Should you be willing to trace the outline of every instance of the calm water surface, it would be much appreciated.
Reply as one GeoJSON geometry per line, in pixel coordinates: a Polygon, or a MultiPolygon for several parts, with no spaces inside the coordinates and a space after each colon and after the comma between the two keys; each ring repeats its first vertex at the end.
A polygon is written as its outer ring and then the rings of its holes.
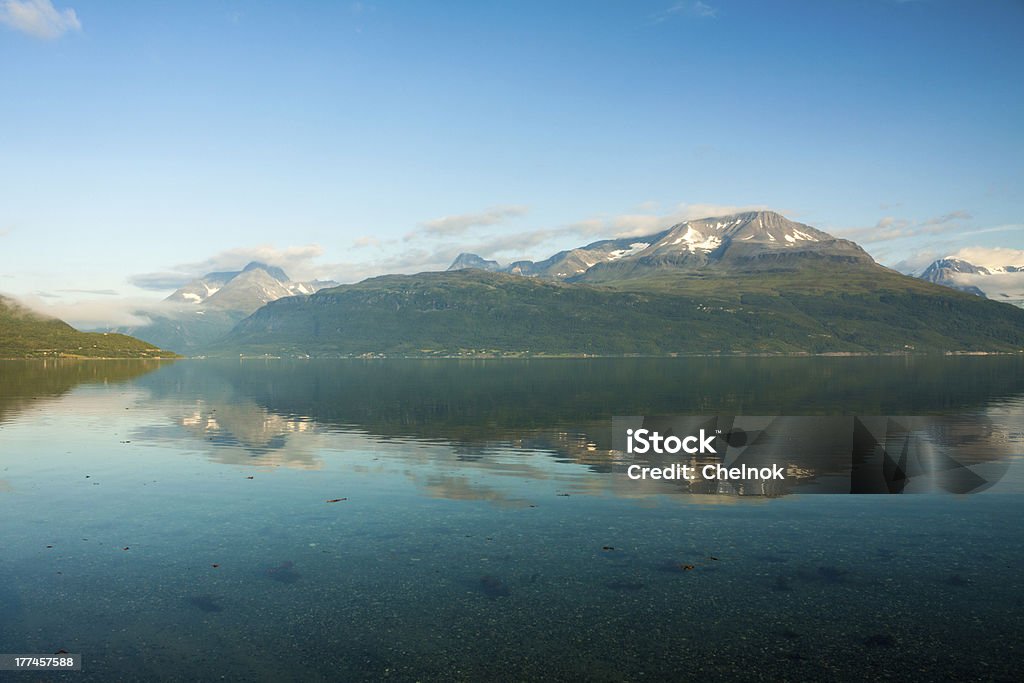
{"type": "Polygon", "coordinates": [[[0,362],[0,653],[82,653],[83,673],[7,676],[14,680],[427,680],[900,679],[1020,680],[1024,650],[1024,495],[1021,434],[1006,446],[1006,475],[983,493],[875,496],[790,495],[775,498],[680,494],[672,485],[630,482],[611,451],[611,416],[644,414],[881,415],[976,414],[1019,423],[1024,412],[1024,358],[755,358],[643,360],[216,362],[0,362]]]}

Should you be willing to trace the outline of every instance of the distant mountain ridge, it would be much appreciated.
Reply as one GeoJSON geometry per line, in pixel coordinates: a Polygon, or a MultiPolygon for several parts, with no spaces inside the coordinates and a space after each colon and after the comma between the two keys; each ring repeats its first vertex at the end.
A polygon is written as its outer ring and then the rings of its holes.
{"type": "Polygon", "coordinates": [[[172,303],[190,304],[252,312],[265,303],[287,296],[312,294],[320,289],[337,286],[338,282],[315,280],[306,282],[292,281],[282,268],[258,262],[251,262],[239,271],[209,273],[186,284],[167,297],[165,301],[172,303]]]}
{"type": "Polygon", "coordinates": [[[663,231],[645,236],[601,240],[578,248],[560,252],[542,261],[518,261],[503,267],[474,254],[462,253],[447,270],[471,268],[570,282],[605,282],[644,275],[654,270],[669,269],[680,271],[718,271],[785,267],[789,263],[812,259],[843,263],[874,264],[873,259],[855,243],[835,237],[810,226],[794,222],[772,211],[756,211],[681,222],[663,231]]]}
{"type": "Polygon", "coordinates": [[[920,279],[979,296],[1024,307],[1024,264],[984,265],[977,265],[966,260],[952,256],[934,260],[919,276],[920,279]]]}
{"type": "Polygon", "coordinates": [[[235,324],[268,303],[285,297],[310,295],[322,289],[337,286],[337,282],[320,280],[306,281],[292,281],[282,268],[258,262],[250,262],[242,270],[209,273],[184,285],[166,298],[161,307],[150,310],[139,310],[136,314],[149,320],[148,324],[114,329],[180,353],[189,354],[197,352],[230,331],[235,324]]]}
{"type": "Polygon", "coordinates": [[[522,261],[504,266],[472,254],[462,254],[447,272],[382,276],[321,291],[308,297],[286,297],[265,305],[208,349],[212,355],[360,356],[387,355],[435,356],[810,353],[1018,352],[1024,349],[1024,311],[950,290],[879,266],[860,246],[768,211],[686,221],[649,236],[606,240],[562,252],[540,262],[522,261]]]}

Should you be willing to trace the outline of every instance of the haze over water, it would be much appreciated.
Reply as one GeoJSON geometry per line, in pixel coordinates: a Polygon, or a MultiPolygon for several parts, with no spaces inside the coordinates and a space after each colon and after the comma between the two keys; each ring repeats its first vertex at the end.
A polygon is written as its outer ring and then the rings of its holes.
{"type": "Polygon", "coordinates": [[[611,419],[620,415],[978,415],[1020,426],[1024,410],[1024,358],[732,358],[491,361],[127,362],[0,362],[0,653],[82,653],[83,672],[63,675],[69,680],[214,679],[241,680],[516,679],[831,678],[904,676],[982,680],[1016,679],[1024,639],[1019,518],[1024,511],[1021,430],[1006,447],[1006,474],[982,493],[877,496],[787,495],[777,498],[679,494],[672,485],[631,482],[611,454],[611,419]]]}

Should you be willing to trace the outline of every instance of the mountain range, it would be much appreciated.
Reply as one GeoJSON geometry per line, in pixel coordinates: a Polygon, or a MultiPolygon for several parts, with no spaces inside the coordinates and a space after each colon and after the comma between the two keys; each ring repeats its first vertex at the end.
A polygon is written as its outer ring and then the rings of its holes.
{"type": "Polygon", "coordinates": [[[984,298],[980,285],[962,278],[1000,279],[1024,274],[1020,266],[979,265],[952,258],[937,261],[917,279],[880,266],[858,245],[768,210],[681,222],[654,234],[597,241],[538,261],[517,261],[506,265],[463,252],[445,272],[379,276],[346,286],[327,281],[295,282],[279,267],[255,262],[238,271],[210,273],[179,288],[155,308],[138,312],[150,321],[145,325],[115,330],[137,336],[80,333],[64,323],[33,314],[9,300],[0,299],[0,357],[64,355],[136,357],[166,356],[156,346],[191,355],[233,356],[350,357],[357,356],[646,355],[790,353],[1017,352],[1024,350],[1024,310],[984,298]]]}
{"type": "Polygon", "coordinates": [[[465,253],[459,255],[448,270],[472,268],[570,282],[611,282],[659,269],[694,271],[709,269],[723,271],[772,269],[814,261],[854,264],[872,264],[872,258],[855,243],[834,237],[810,226],[790,221],[775,212],[759,211],[683,222],[651,235],[597,241],[582,247],[560,252],[541,262],[518,261],[502,267],[495,261],[488,261],[475,254],[465,253]]]}
{"type": "Polygon", "coordinates": [[[956,257],[949,256],[932,262],[920,275],[921,279],[980,296],[1024,307],[1024,264],[998,264],[978,265],[956,257]]]}
{"type": "Polygon", "coordinates": [[[287,296],[308,295],[327,287],[338,286],[337,282],[316,280],[305,282],[292,281],[281,268],[258,262],[251,262],[239,271],[209,273],[184,285],[166,298],[164,302],[190,305],[202,308],[213,308],[251,312],[268,302],[287,296]]]}
{"type": "Polygon", "coordinates": [[[228,333],[234,325],[267,303],[286,297],[309,295],[323,288],[337,286],[337,282],[316,280],[304,282],[292,281],[282,268],[252,261],[239,271],[211,272],[186,284],[164,299],[161,306],[153,309],[136,311],[137,315],[148,320],[148,324],[112,329],[180,353],[195,353],[228,333]]]}
{"type": "Polygon", "coordinates": [[[462,253],[446,272],[383,276],[268,303],[207,349],[213,355],[357,356],[362,355],[516,355],[770,353],[1019,351],[1024,348],[1024,311],[946,288],[881,267],[858,245],[771,212],[761,211],[684,222],[652,235],[599,241],[538,261],[520,261],[503,266],[474,254],[462,253]]]}

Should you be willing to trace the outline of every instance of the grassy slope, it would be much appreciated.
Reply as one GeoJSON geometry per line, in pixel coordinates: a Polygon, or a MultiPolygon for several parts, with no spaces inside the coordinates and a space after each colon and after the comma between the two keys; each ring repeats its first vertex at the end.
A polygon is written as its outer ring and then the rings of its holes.
{"type": "Polygon", "coordinates": [[[601,287],[555,283],[476,270],[383,277],[327,290],[308,298],[290,298],[271,303],[243,322],[210,352],[323,356],[374,353],[417,355],[463,353],[626,354],[802,352],[1017,351],[1024,349],[1024,311],[910,278],[880,267],[836,266],[831,268],[760,272],[755,275],[698,276],[667,270],[601,287]]]}
{"type": "Polygon", "coordinates": [[[0,297],[0,358],[36,358],[59,357],[108,358],[168,358],[176,355],[126,335],[79,332],[63,321],[41,316],[19,306],[11,300],[0,297]]]}

